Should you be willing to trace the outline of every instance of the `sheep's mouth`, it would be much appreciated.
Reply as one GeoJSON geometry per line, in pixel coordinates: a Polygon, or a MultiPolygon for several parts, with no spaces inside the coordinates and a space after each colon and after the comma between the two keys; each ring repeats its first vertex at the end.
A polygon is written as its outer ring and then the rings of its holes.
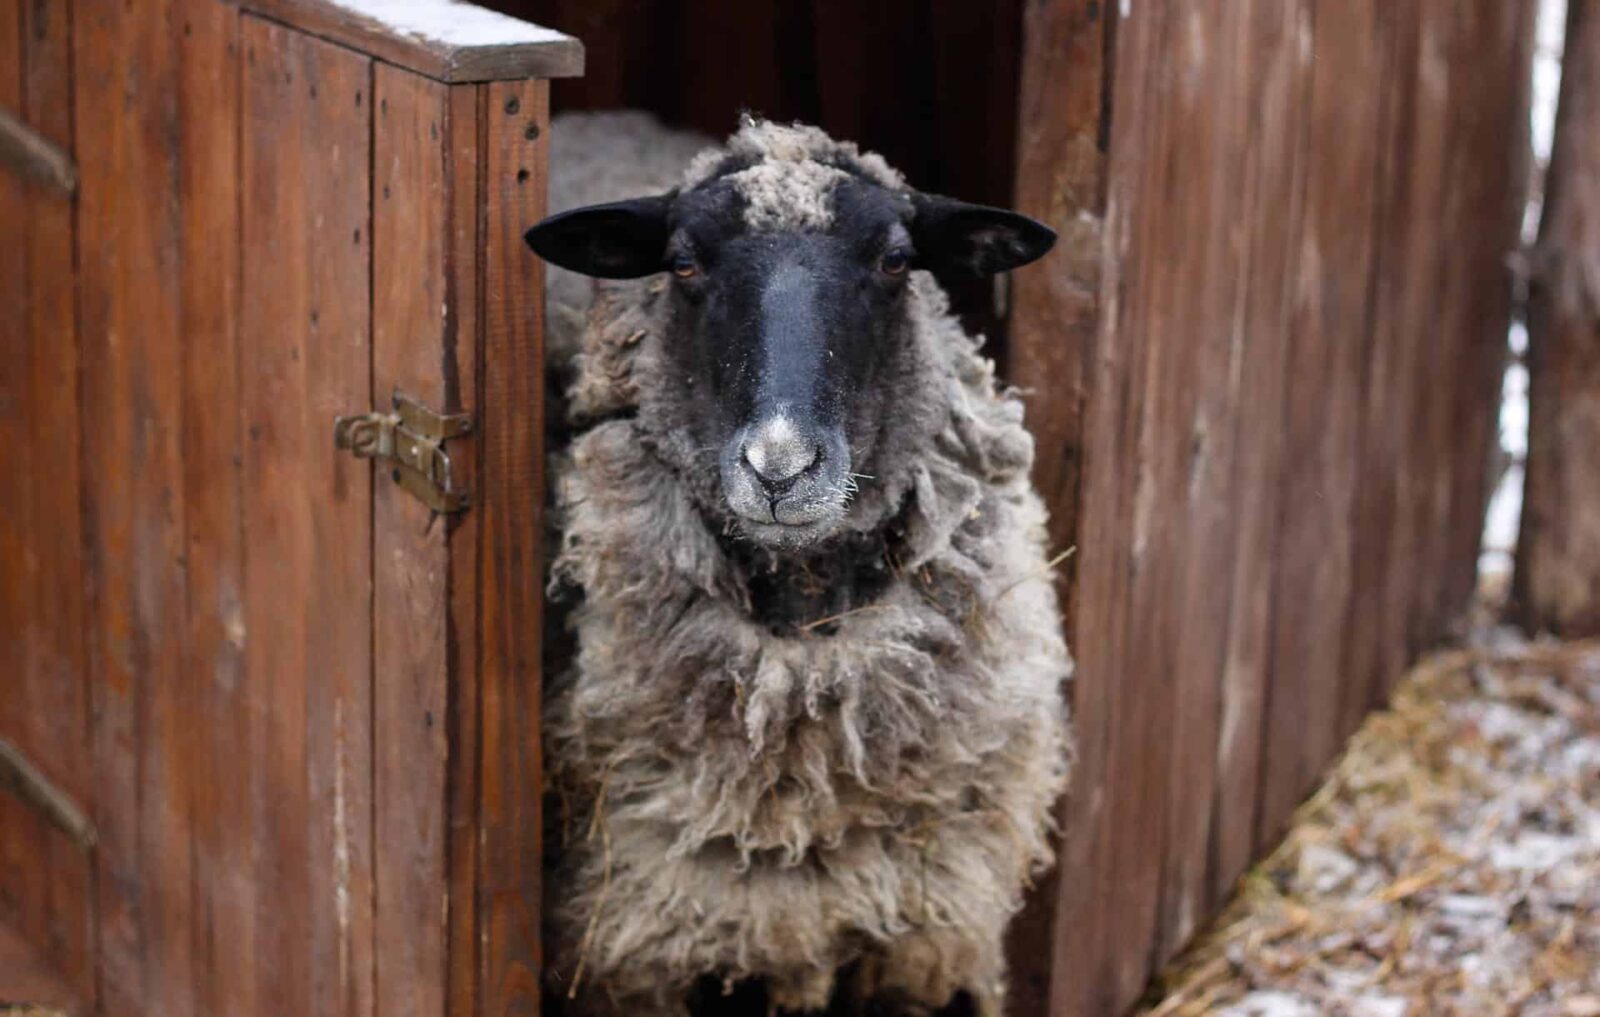
{"type": "Polygon", "coordinates": [[[773,497],[757,488],[736,482],[725,484],[725,501],[742,534],[755,543],[778,548],[793,549],[818,543],[834,533],[845,516],[846,500],[842,494],[822,484],[806,485],[807,489],[792,491],[781,497],[773,497]]]}
{"type": "Polygon", "coordinates": [[[777,550],[792,551],[811,547],[821,543],[833,535],[838,527],[838,519],[805,523],[789,524],[777,522],[762,522],[741,516],[738,522],[741,535],[753,543],[777,550]]]}
{"type": "Polygon", "coordinates": [[[816,544],[835,532],[846,515],[850,498],[849,454],[842,435],[828,435],[806,449],[805,460],[775,471],[765,449],[752,449],[746,428],[725,447],[720,463],[721,491],[726,508],[733,518],[742,536],[754,543],[780,549],[794,549],[816,544]]]}

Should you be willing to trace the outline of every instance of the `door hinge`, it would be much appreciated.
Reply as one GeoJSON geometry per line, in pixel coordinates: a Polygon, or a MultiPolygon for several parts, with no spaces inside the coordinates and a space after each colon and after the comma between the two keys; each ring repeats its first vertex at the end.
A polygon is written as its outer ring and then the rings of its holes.
{"type": "Polygon", "coordinates": [[[370,458],[393,465],[393,479],[437,514],[463,511],[469,504],[469,492],[454,488],[452,462],[443,444],[446,440],[468,434],[472,429],[472,417],[464,414],[440,414],[398,390],[392,396],[393,412],[373,412],[336,418],[334,425],[335,445],[361,458],[370,458]]]}

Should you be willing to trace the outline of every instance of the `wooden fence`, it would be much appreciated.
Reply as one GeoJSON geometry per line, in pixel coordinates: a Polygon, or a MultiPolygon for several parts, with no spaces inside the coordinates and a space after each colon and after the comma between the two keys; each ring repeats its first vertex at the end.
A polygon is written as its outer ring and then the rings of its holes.
{"type": "MultiPolygon", "coordinates": [[[[30,175],[1,171],[0,315],[0,741],[33,775],[0,787],[0,911],[100,1013],[123,1015],[529,1014],[538,1008],[541,273],[517,235],[542,212],[548,77],[577,69],[571,41],[536,35],[519,46],[444,46],[379,31],[326,0],[0,0],[0,104],[28,131],[30,175]],[[474,424],[445,445],[470,508],[436,521],[388,476],[332,445],[333,416],[384,407],[395,387],[474,424]]],[[[1523,0],[1038,0],[954,5],[697,2],[675,58],[638,26],[674,23],[670,4],[500,0],[495,5],[574,31],[610,59],[574,101],[633,101],[694,121],[749,105],[859,136],[964,197],[996,201],[995,166],[1015,167],[1014,203],[1060,230],[1059,251],[1013,278],[1001,362],[1026,390],[1057,546],[1078,548],[1063,577],[1080,672],[1073,692],[1082,750],[1058,871],[1037,889],[1012,942],[1015,1014],[1097,1017],[1122,1011],[1273,839],[1345,737],[1416,653],[1446,637],[1471,598],[1521,202],[1532,4],[1523,0]],[[938,45],[874,49],[903,27],[938,45]],[[926,117],[869,115],[894,100],[926,117]]]]}
{"type": "Polygon", "coordinates": [[[1053,272],[1018,273],[1011,327],[1012,379],[1035,390],[1029,412],[1058,543],[1078,546],[1070,618],[1080,670],[1075,696],[1081,755],[1057,887],[1030,910],[1026,942],[1053,942],[1048,958],[1018,942],[1014,953],[1054,1015],[1116,1014],[1138,997],[1149,976],[1219,905],[1250,860],[1270,847],[1343,741],[1419,651],[1444,640],[1469,607],[1486,496],[1524,187],[1533,3],[1475,0],[1138,3],[1112,25],[1114,5],[1063,1],[1030,8],[1019,134],[1019,204],[1062,230],[1066,255],[1053,272]]]}

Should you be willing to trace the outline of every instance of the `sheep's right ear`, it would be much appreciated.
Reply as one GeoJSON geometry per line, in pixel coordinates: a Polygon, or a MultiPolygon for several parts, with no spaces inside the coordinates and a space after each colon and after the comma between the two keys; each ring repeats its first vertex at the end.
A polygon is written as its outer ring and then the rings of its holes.
{"type": "Polygon", "coordinates": [[[585,275],[611,279],[630,279],[665,270],[665,253],[670,234],[669,219],[674,193],[579,208],[549,217],[525,232],[525,241],[542,259],[585,275]]]}

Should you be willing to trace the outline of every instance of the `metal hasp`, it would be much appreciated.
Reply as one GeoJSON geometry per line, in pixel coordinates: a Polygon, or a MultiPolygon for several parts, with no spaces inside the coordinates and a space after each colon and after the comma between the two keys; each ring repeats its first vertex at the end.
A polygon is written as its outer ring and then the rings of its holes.
{"type": "Polygon", "coordinates": [[[410,396],[396,390],[392,397],[393,411],[386,413],[374,412],[336,418],[334,424],[335,445],[358,456],[392,463],[394,480],[434,512],[451,514],[469,507],[469,492],[453,487],[452,461],[442,442],[471,433],[473,421],[469,415],[437,413],[410,396]]]}

